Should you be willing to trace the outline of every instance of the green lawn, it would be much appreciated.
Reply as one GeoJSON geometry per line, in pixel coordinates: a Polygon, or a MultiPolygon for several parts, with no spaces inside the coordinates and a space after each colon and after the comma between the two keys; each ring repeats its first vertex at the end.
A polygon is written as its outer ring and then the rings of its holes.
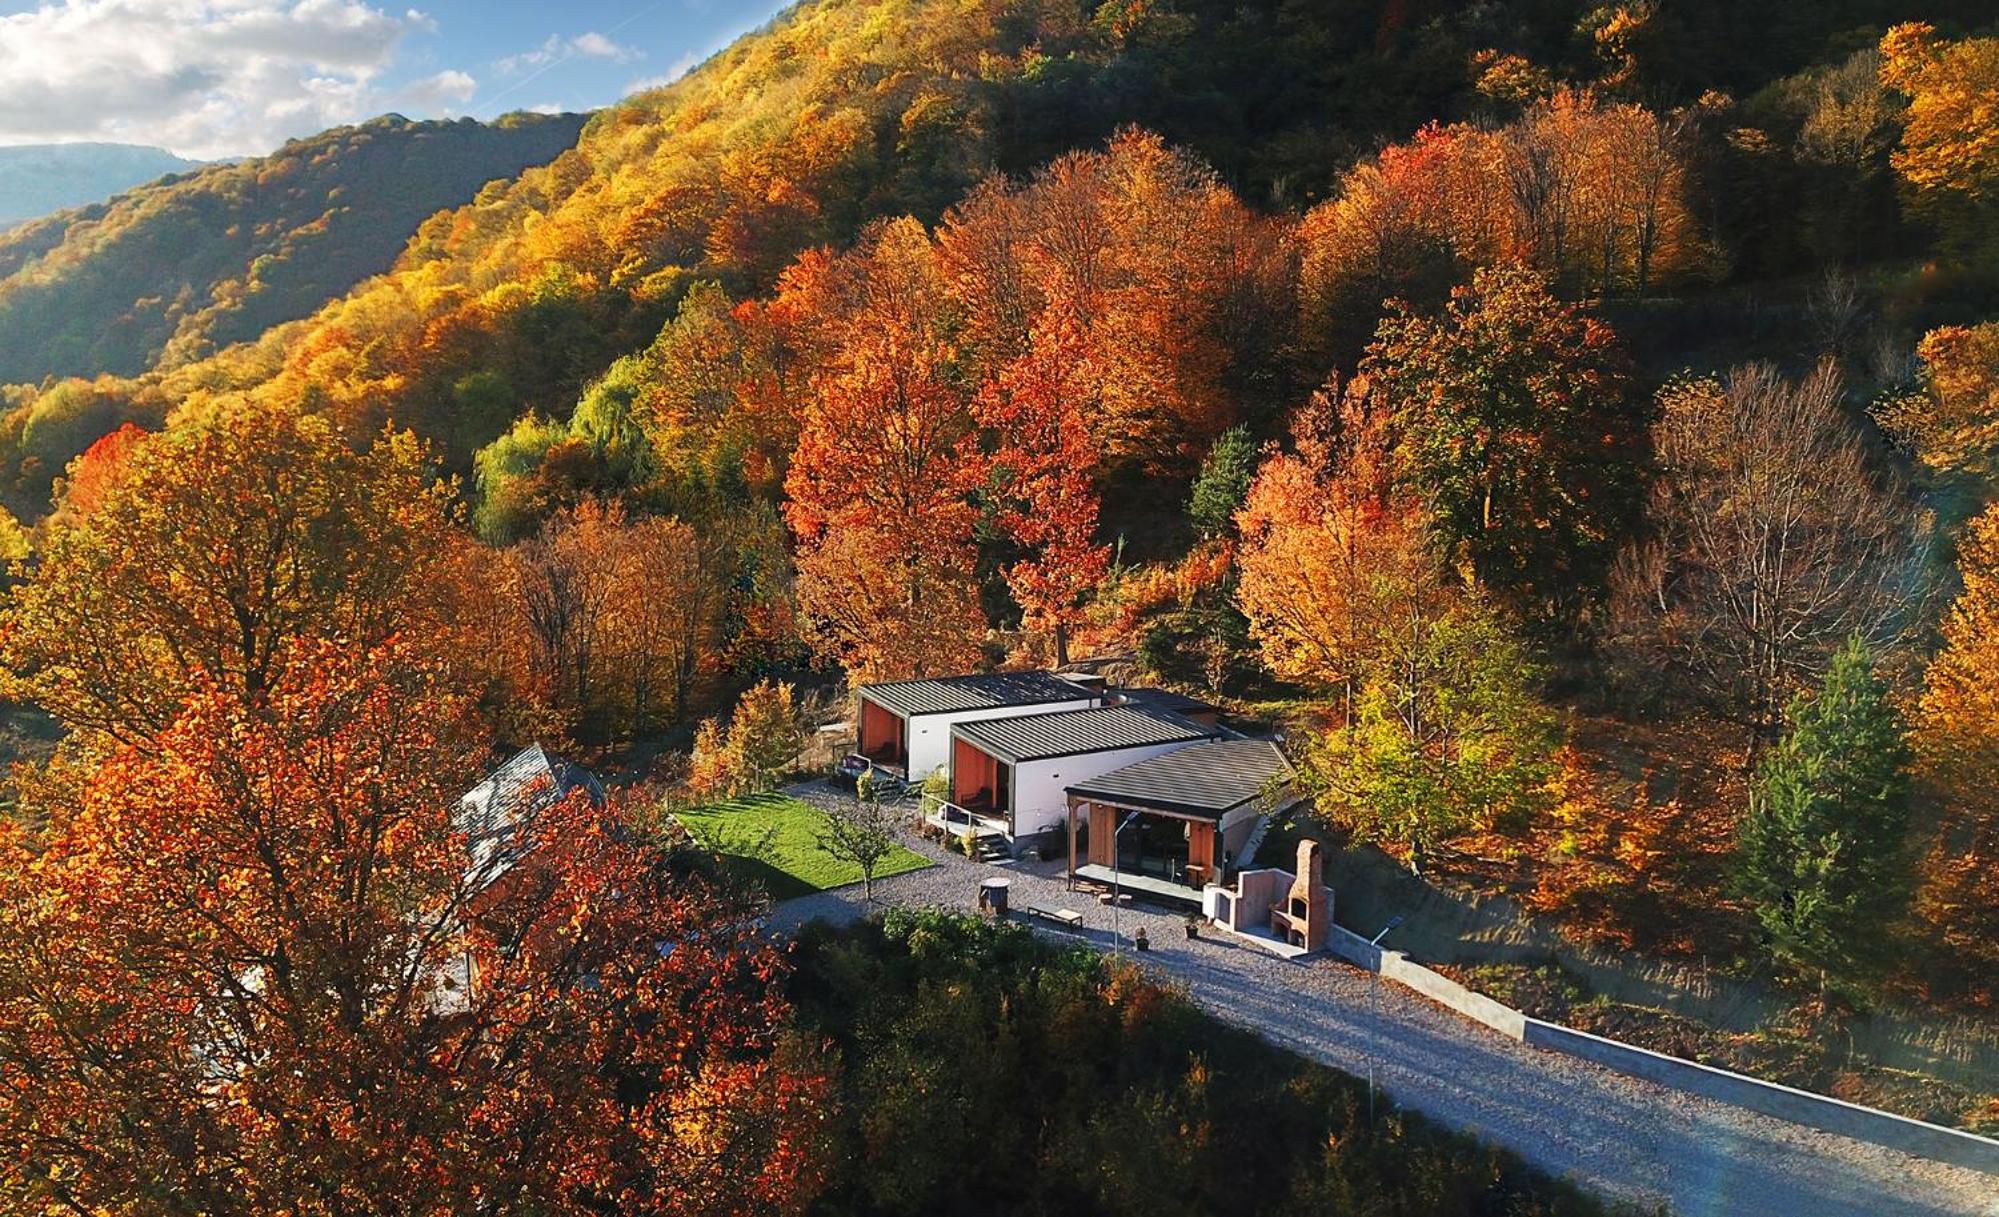
{"type": "MultiPolygon", "coordinates": [[[[825,816],[820,810],[796,799],[780,795],[760,795],[682,810],[674,814],[698,840],[722,853],[736,873],[762,881],[776,900],[861,882],[859,866],[830,856],[818,844],[825,816]]],[[[931,862],[900,846],[877,868],[876,879],[923,868],[931,862]]]]}

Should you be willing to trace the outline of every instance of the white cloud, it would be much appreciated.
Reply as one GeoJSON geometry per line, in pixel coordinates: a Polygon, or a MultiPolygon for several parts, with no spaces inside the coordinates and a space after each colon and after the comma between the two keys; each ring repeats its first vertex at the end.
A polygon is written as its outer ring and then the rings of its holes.
{"type": "Polygon", "coordinates": [[[625,63],[643,57],[643,53],[634,48],[622,45],[594,31],[589,31],[571,40],[571,46],[579,54],[596,58],[608,59],[618,63],[625,63]]]}
{"type": "Polygon", "coordinates": [[[477,79],[462,71],[454,69],[440,72],[412,83],[396,92],[408,107],[420,111],[437,110],[448,114],[469,101],[477,91],[477,79]]]}
{"type": "Polygon", "coordinates": [[[691,51],[681,55],[661,74],[643,77],[631,81],[625,88],[626,95],[662,88],[675,82],[684,76],[702,61],[702,57],[691,51]]]}
{"type": "Polygon", "coordinates": [[[568,39],[552,34],[538,46],[528,51],[505,57],[495,62],[494,66],[503,75],[542,70],[576,58],[595,58],[622,64],[643,58],[644,51],[621,44],[596,31],[590,31],[568,39]]]}
{"type": "Polygon", "coordinates": [[[414,8],[397,15],[359,0],[65,0],[44,2],[32,10],[0,18],[0,144],[98,139],[163,145],[190,157],[215,157],[268,150],[284,139],[349,122],[401,105],[420,110],[469,99],[476,83],[463,72],[445,71],[399,90],[381,84],[404,35],[435,31],[435,21],[414,8]]]}

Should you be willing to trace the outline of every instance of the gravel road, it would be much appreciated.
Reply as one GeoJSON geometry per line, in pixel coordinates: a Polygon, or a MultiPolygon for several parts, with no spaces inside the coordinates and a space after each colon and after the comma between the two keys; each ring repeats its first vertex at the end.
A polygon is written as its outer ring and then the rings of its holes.
{"type": "MultiPolygon", "coordinates": [[[[1178,916],[1130,908],[1120,915],[1126,936],[1143,924],[1154,948],[1138,958],[1216,1014],[1309,1057],[1364,1078],[1372,1062],[1384,1094],[1397,1104],[1503,1144],[1540,1166],[1602,1192],[1649,1205],[1666,1204],[1681,1217],[1999,1217],[1999,1179],[1798,1126],[1658,1086],[1508,1040],[1391,984],[1376,985],[1371,975],[1334,960],[1288,963],[1253,947],[1212,937],[1187,941],[1178,916]]],[[[1027,863],[993,868],[911,841],[939,865],[876,883],[877,903],[973,908],[978,879],[1002,875],[1013,880],[1012,904],[1068,907],[1085,914],[1083,933],[1047,932],[1110,950],[1112,911],[1084,895],[1067,892],[1055,866],[1027,863]]],[[[780,931],[820,918],[843,924],[864,912],[858,886],[787,901],[772,916],[780,931]]]]}

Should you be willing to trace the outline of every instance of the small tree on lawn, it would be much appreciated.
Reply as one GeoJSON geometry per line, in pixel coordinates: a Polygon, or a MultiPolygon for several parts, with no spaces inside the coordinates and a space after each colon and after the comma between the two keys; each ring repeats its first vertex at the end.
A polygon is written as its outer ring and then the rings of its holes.
{"type": "Polygon", "coordinates": [[[698,726],[691,751],[684,783],[688,796],[698,801],[727,795],[735,781],[727,738],[716,718],[706,718],[698,726]]]}
{"type": "Polygon", "coordinates": [[[1740,839],[1740,881],[1777,953],[1795,964],[1817,972],[1822,993],[1833,976],[1855,976],[1874,960],[1887,929],[1908,901],[1910,876],[1904,848],[1909,822],[1909,753],[1903,720],[1876,672],[1867,645],[1856,636],[1837,651],[1820,692],[1792,702],[1790,732],[1760,765],[1740,839]]]}
{"type": "Polygon", "coordinates": [[[872,883],[879,866],[897,849],[891,815],[880,803],[871,775],[863,775],[857,786],[857,798],[851,803],[828,809],[818,840],[820,847],[835,859],[852,863],[861,869],[865,900],[872,902],[872,883]]]}
{"type": "Polygon", "coordinates": [[[805,732],[792,685],[765,680],[743,692],[725,732],[712,718],[699,726],[690,759],[686,787],[694,798],[765,793],[774,789],[803,747],[805,732]]]}
{"type": "Polygon", "coordinates": [[[791,768],[803,746],[805,733],[792,685],[765,680],[745,691],[738,703],[729,727],[729,748],[733,755],[739,791],[746,793],[773,790],[784,773],[791,768]]]}

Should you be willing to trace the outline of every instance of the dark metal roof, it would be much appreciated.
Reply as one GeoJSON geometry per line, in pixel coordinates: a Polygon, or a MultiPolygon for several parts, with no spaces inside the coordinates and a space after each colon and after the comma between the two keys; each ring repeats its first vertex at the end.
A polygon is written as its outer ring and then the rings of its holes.
{"type": "Polygon", "coordinates": [[[953,737],[965,739],[986,753],[1004,761],[1019,762],[1213,738],[1220,733],[1217,728],[1169,714],[1125,706],[1110,706],[964,722],[952,726],[953,737]]]}
{"type": "Polygon", "coordinates": [[[999,707],[1033,705],[1094,698],[1097,694],[1046,671],[991,673],[920,679],[862,685],[859,691],[863,697],[902,716],[954,713],[999,707]]]}
{"type": "Polygon", "coordinates": [[[1126,703],[1151,710],[1182,714],[1211,713],[1220,709],[1217,705],[1189,695],[1166,689],[1138,687],[1116,687],[1109,690],[1112,696],[1126,703]]]}
{"type": "Polygon", "coordinates": [[[1066,788],[1069,794],[1134,807],[1217,818],[1268,793],[1276,807],[1291,798],[1295,770],[1275,743],[1267,740],[1225,739],[1149,758],[1066,788]]]}

